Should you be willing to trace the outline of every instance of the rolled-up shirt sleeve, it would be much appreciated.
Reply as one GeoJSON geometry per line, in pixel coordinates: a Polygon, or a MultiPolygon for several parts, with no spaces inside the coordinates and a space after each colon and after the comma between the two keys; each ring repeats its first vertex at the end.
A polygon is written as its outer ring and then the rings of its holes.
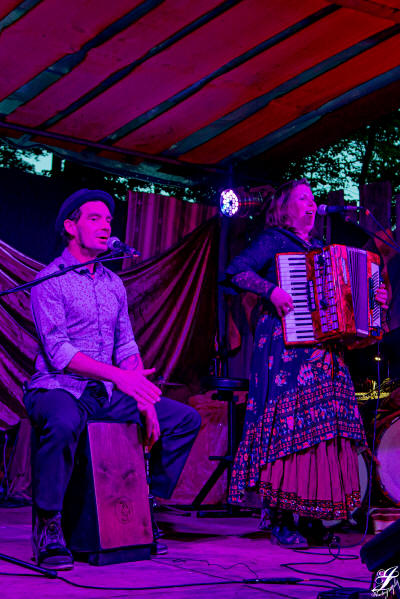
{"type": "Polygon", "coordinates": [[[113,360],[116,365],[118,365],[124,360],[135,354],[139,354],[139,349],[135,340],[128,311],[127,297],[125,288],[122,286],[120,305],[115,329],[114,352],[113,360]]]}
{"type": "Polygon", "coordinates": [[[58,371],[65,369],[79,349],[72,344],[68,336],[65,310],[61,293],[58,279],[56,278],[39,284],[31,289],[31,304],[32,312],[38,336],[46,357],[53,368],[58,371]]]}

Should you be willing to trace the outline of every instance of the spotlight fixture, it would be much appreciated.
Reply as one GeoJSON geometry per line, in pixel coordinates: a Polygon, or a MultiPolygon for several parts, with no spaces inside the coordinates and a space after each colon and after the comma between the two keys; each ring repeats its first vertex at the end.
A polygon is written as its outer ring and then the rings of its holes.
{"type": "Polygon", "coordinates": [[[232,189],[226,189],[221,191],[220,198],[220,209],[222,214],[226,216],[231,217],[237,214],[239,210],[240,205],[240,201],[239,197],[236,192],[232,189]]]}
{"type": "Polygon", "coordinates": [[[251,191],[247,192],[242,189],[234,189],[228,188],[220,192],[220,210],[223,215],[230,217],[236,216],[241,217],[249,217],[254,216],[259,212],[262,207],[264,200],[263,194],[258,191],[251,191]]]}

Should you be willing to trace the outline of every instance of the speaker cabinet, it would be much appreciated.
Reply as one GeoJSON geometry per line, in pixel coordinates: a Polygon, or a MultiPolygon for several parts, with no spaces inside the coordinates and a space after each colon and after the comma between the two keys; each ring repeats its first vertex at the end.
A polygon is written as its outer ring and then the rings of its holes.
{"type": "Polygon", "coordinates": [[[153,539],[142,443],[138,424],[107,422],[88,422],[86,429],[81,436],[76,454],[74,470],[65,497],[63,513],[63,528],[68,546],[77,558],[95,565],[150,559],[150,547],[153,539]]]}
{"type": "Polygon", "coordinates": [[[375,572],[382,568],[388,568],[394,566],[400,566],[400,520],[397,520],[362,546],[360,553],[361,560],[367,567],[370,571],[375,572]]]}

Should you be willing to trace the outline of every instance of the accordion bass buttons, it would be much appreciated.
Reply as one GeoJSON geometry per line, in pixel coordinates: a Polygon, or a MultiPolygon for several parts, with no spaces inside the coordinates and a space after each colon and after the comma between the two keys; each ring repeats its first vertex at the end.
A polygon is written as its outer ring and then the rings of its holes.
{"type": "Polygon", "coordinates": [[[310,312],[315,311],[316,309],[315,296],[315,292],[314,283],[311,279],[306,287],[307,292],[307,296],[308,304],[310,312]]]}

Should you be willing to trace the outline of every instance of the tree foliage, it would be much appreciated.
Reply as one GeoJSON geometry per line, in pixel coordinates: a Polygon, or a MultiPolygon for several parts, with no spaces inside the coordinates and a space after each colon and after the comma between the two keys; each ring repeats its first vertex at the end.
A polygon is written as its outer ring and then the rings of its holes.
{"type": "Polygon", "coordinates": [[[42,158],[49,153],[39,147],[31,148],[32,149],[19,148],[4,140],[0,142],[0,168],[12,168],[34,173],[36,172],[41,158],[42,158]]]}

